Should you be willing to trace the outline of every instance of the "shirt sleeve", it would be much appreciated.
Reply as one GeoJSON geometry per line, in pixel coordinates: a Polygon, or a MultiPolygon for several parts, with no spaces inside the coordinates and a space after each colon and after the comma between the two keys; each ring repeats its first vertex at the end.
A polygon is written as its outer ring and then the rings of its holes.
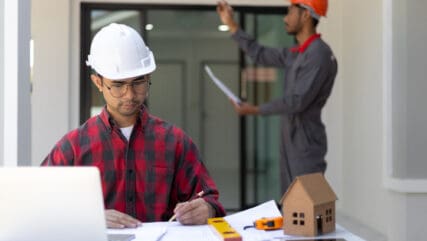
{"type": "Polygon", "coordinates": [[[331,64],[331,60],[329,60],[320,56],[308,56],[298,69],[295,75],[293,75],[295,79],[289,79],[285,82],[290,83],[288,86],[289,90],[286,90],[283,96],[270,102],[260,105],[260,114],[264,115],[275,114],[289,114],[302,112],[315,100],[328,77],[330,69],[328,65],[331,64]]]}
{"type": "Polygon", "coordinates": [[[176,153],[178,162],[178,167],[176,170],[176,184],[175,191],[177,191],[178,199],[181,202],[186,201],[197,195],[197,193],[203,190],[204,192],[204,200],[210,204],[215,211],[215,217],[225,216],[225,210],[218,200],[219,196],[219,193],[213,180],[202,162],[197,148],[190,138],[185,135],[184,134],[181,143],[178,147],[176,153]]]}
{"type": "Polygon", "coordinates": [[[238,44],[241,49],[249,56],[250,56],[253,61],[259,64],[270,66],[279,67],[283,67],[285,64],[286,58],[289,52],[289,48],[274,48],[268,47],[261,45],[251,36],[246,33],[243,30],[239,29],[231,36],[238,44]]]}
{"type": "Polygon", "coordinates": [[[51,151],[46,157],[41,164],[41,166],[66,166],[73,165],[74,159],[71,145],[69,141],[66,137],[63,137],[59,142],[55,144],[55,145],[51,151]]]}

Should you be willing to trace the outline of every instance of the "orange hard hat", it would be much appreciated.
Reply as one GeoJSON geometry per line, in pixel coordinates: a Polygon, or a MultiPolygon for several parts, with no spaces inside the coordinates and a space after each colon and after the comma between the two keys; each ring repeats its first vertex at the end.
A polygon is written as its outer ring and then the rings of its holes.
{"type": "Polygon", "coordinates": [[[311,8],[317,15],[322,16],[326,16],[328,5],[328,0],[290,0],[291,4],[299,4],[307,6],[311,8]]]}

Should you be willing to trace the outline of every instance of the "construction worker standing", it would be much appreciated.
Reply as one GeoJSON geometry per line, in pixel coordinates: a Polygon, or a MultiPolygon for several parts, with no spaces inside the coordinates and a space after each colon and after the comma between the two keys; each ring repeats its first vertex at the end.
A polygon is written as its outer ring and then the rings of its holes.
{"type": "Polygon", "coordinates": [[[291,4],[284,19],[286,30],[290,35],[295,35],[298,45],[290,48],[276,49],[260,45],[250,36],[241,30],[233,18],[233,10],[228,3],[224,1],[218,2],[217,11],[223,24],[228,26],[233,38],[244,52],[248,55],[258,64],[283,68],[285,77],[282,97],[267,103],[257,106],[244,102],[240,104],[233,103],[236,111],[239,115],[262,115],[281,114],[281,150],[280,171],[282,192],[285,192],[295,177],[304,174],[318,172],[325,172],[326,168],[325,156],[327,151],[327,140],[325,127],[321,119],[321,111],[330,95],[337,72],[337,63],[333,53],[328,45],[324,42],[315,30],[321,16],[326,16],[328,0],[290,0],[291,4]]]}
{"type": "Polygon", "coordinates": [[[111,228],[137,227],[141,222],[166,221],[175,214],[178,221],[184,224],[205,224],[208,218],[226,214],[218,199],[219,195],[215,184],[201,161],[197,148],[190,138],[180,129],[160,119],[149,114],[147,108],[143,104],[149,93],[150,75],[156,68],[154,57],[140,36],[134,29],[122,24],[111,24],[101,29],[93,38],[87,63],[95,72],[90,76],[93,83],[103,95],[106,105],[100,114],[91,118],[78,128],[67,133],[54,147],[41,165],[48,166],[95,166],[100,168],[107,226],[111,228]]]}

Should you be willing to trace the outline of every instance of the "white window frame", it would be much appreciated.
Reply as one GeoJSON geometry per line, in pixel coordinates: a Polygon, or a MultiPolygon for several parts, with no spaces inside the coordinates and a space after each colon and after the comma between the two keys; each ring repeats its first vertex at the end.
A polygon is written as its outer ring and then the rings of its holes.
{"type": "Polygon", "coordinates": [[[427,193],[427,179],[396,178],[393,174],[393,160],[392,149],[393,145],[392,124],[393,123],[392,116],[393,105],[392,98],[392,86],[393,46],[393,0],[383,0],[383,134],[383,181],[385,188],[402,193],[427,193]]]}

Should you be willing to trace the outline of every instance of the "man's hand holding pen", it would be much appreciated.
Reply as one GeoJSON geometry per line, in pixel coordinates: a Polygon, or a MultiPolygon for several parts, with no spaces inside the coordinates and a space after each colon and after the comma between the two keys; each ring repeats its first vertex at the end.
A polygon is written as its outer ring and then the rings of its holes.
{"type": "Polygon", "coordinates": [[[177,204],[176,208],[173,210],[176,215],[176,219],[182,224],[188,225],[192,224],[193,225],[206,224],[208,218],[214,217],[214,212],[213,207],[202,198],[198,198],[193,200],[177,204]]]}
{"type": "Polygon", "coordinates": [[[199,193],[194,198],[186,202],[178,203],[174,210],[174,214],[169,221],[176,219],[182,224],[187,225],[198,225],[207,223],[207,219],[215,216],[215,212],[212,206],[201,197],[204,195],[203,191],[199,193]]]}

